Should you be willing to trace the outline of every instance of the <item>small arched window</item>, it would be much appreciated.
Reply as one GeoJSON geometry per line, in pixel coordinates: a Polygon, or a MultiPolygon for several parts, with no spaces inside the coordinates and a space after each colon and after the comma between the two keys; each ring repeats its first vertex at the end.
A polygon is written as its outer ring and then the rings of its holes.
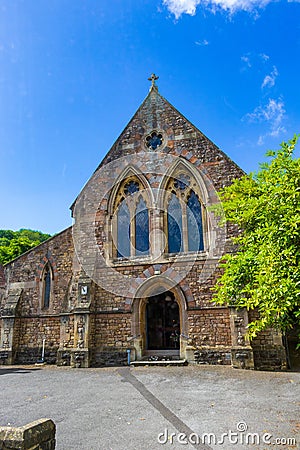
{"type": "Polygon", "coordinates": [[[43,308],[48,309],[50,305],[51,290],[52,286],[51,287],[52,281],[52,272],[51,267],[49,263],[47,263],[44,269],[43,274],[43,281],[42,300],[42,304],[43,308]]]}

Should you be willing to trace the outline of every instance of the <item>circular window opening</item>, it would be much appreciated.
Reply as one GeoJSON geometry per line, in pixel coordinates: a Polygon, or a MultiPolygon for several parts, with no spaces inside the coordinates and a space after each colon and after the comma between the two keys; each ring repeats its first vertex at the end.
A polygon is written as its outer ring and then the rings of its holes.
{"type": "Polygon", "coordinates": [[[146,146],[151,149],[154,150],[155,150],[162,145],[163,139],[162,134],[155,131],[154,131],[146,137],[146,146]]]}

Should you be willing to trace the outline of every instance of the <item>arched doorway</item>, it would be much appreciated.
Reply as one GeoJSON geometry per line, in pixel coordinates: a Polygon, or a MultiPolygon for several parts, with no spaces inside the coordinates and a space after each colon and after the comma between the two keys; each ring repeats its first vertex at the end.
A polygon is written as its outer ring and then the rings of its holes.
{"type": "Polygon", "coordinates": [[[173,293],[169,291],[149,297],[146,306],[146,350],[179,350],[180,346],[180,319],[179,306],[174,297],[173,293]]]}
{"type": "Polygon", "coordinates": [[[132,338],[134,350],[132,354],[133,360],[141,360],[145,357],[150,356],[180,356],[181,359],[186,359],[186,350],[188,343],[187,329],[188,331],[187,306],[185,296],[182,290],[178,285],[174,286],[174,281],[163,275],[151,277],[144,282],[137,291],[137,295],[132,303],[132,338]],[[159,332],[163,333],[161,337],[157,336],[159,332]],[[175,330],[179,338],[175,337],[175,330]],[[161,316],[162,318],[161,322],[158,321],[161,316]],[[173,324],[177,324],[171,329],[173,324]]]}

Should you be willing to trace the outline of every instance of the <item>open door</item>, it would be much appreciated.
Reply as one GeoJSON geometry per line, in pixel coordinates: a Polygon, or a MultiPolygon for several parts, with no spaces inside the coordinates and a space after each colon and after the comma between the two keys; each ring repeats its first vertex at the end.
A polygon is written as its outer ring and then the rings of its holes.
{"type": "Polygon", "coordinates": [[[146,309],[146,328],[147,344],[146,346],[147,350],[178,350],[180,346],[180,320],[179,307],[174,297],[173,293],[169,291],[161,294],[149,297],[146,309]]]}

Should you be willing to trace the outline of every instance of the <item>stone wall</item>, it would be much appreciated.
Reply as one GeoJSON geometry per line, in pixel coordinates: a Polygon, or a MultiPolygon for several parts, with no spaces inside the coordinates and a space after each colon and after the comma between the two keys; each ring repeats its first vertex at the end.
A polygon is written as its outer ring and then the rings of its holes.
{"type": "Polygon", "coordinates": [[[189,362],[197,364],[222,364],[227,365],[231,363],[231,347],[232,343],[230,329],[230,321],[228,309],[223,307],[212,307],[195,308],[188,311],[188,322],[189,348],[187,352],[189,360],[189,362]]]}
{"type": "MultiPolygon", "coordinates": [[[[212,308],[211,302],[213,293],[212,289],[215,284],[220,272],[217,259],[209,261],[204,256],[198,256],[196,260],[192,264],[190,272],[186,270],[187,265],[187,261],[181,262],[182,261],[171,262],[169,256],[162,256],[158,265],[161,274],[166,274],[166,276],[175,276],[178,274],[181,280],[180,273],[187,272],[181,284],[187,286],[194,303],[198,307],[203,308],[207,307],[212,308]],[[200,281],[203,277],[204,281],[200,281]]],[[[136,278],[139,284],[154,275],[154,267],[153,263],[142,263],[125,261],[115,265],[114,269],[125,277],[131,277],[133,284],[136,278]]],[[[99,286],[96,286],[94,307],[96,311],[112,312],[118,310],[123,311],[127,309],[126,302],[126,298],[106,291],[99,286]]],[[[115,287],[118,280],[112,276],[112,286],[115,287]]]]}
{"type": "Polygon", "coordinates": [[[231,338],[229,313],[227,308],[219,308],[215,308],[196,310],[192,310],[188,312],[189,334],[190,339],[196,348],[209,347],[230,347],[232,343],[231,338]]]}
{"type": "MultiPolygon", "coordinates": [[[[272,329],[268,329],[259,333],[257,337],[252,340],[251,345],[253,349],[253,352],[255,368],[262,370],[279,370],[286,369],[287,365],[286,356],[286,352],[282,340],[282,334],[278,331],[272,329]]],[[[257,319],[258,315],[257,311],[249,311],[249,321],[257,319]]]]}
{"type": "Polygon", "coordinates": [[[45,339],[45,361],[49,364],[56,364],[56,358],[60,340],[60,317],[48,317],[42,316],[40,317],[36,317],[18,318],[19,327],[18,328],[19,343],[18,343],[15,362],[22,364],[31,364],[36,362],[41,359],[42,353],[43,339],[45,339]]]}
{"type": "Polygon", "coordinates": [[[0,448],[3,450],[10,450],[14,449],[23,450],[54,450],[56,445],[55,435],[56,431],[56,427],[53,421],[49,419],[41,419],[21,427],[0,427],[0,448]]]}
{"type": "Polygon", "coordinates": [[[95,317],[95,347],[99,348],[103,347],[110,348],[108,347],[124,348],[128,348],[128,340],[131,335],[131,314],[127,313],[121,313],[119,314],[113,313],[109,314],[100,314],[95,317]]]}
{"type": "Polygon", "coordinates": [[[119,349],[119,350],[115,347],[103,347],[102,350],[97,349],[93,349],[91,353],[91,367],[116,366],[122,366],[127,365],[127,352],[123,349],[119,349]]]}
{"type": "Polygon", "coordinates": [[[231,353],[230,349],[214,348],[201,348],[191,351],[189,363],[192,363],[202,365],[230,365],[232,362],[231,353]]]}

